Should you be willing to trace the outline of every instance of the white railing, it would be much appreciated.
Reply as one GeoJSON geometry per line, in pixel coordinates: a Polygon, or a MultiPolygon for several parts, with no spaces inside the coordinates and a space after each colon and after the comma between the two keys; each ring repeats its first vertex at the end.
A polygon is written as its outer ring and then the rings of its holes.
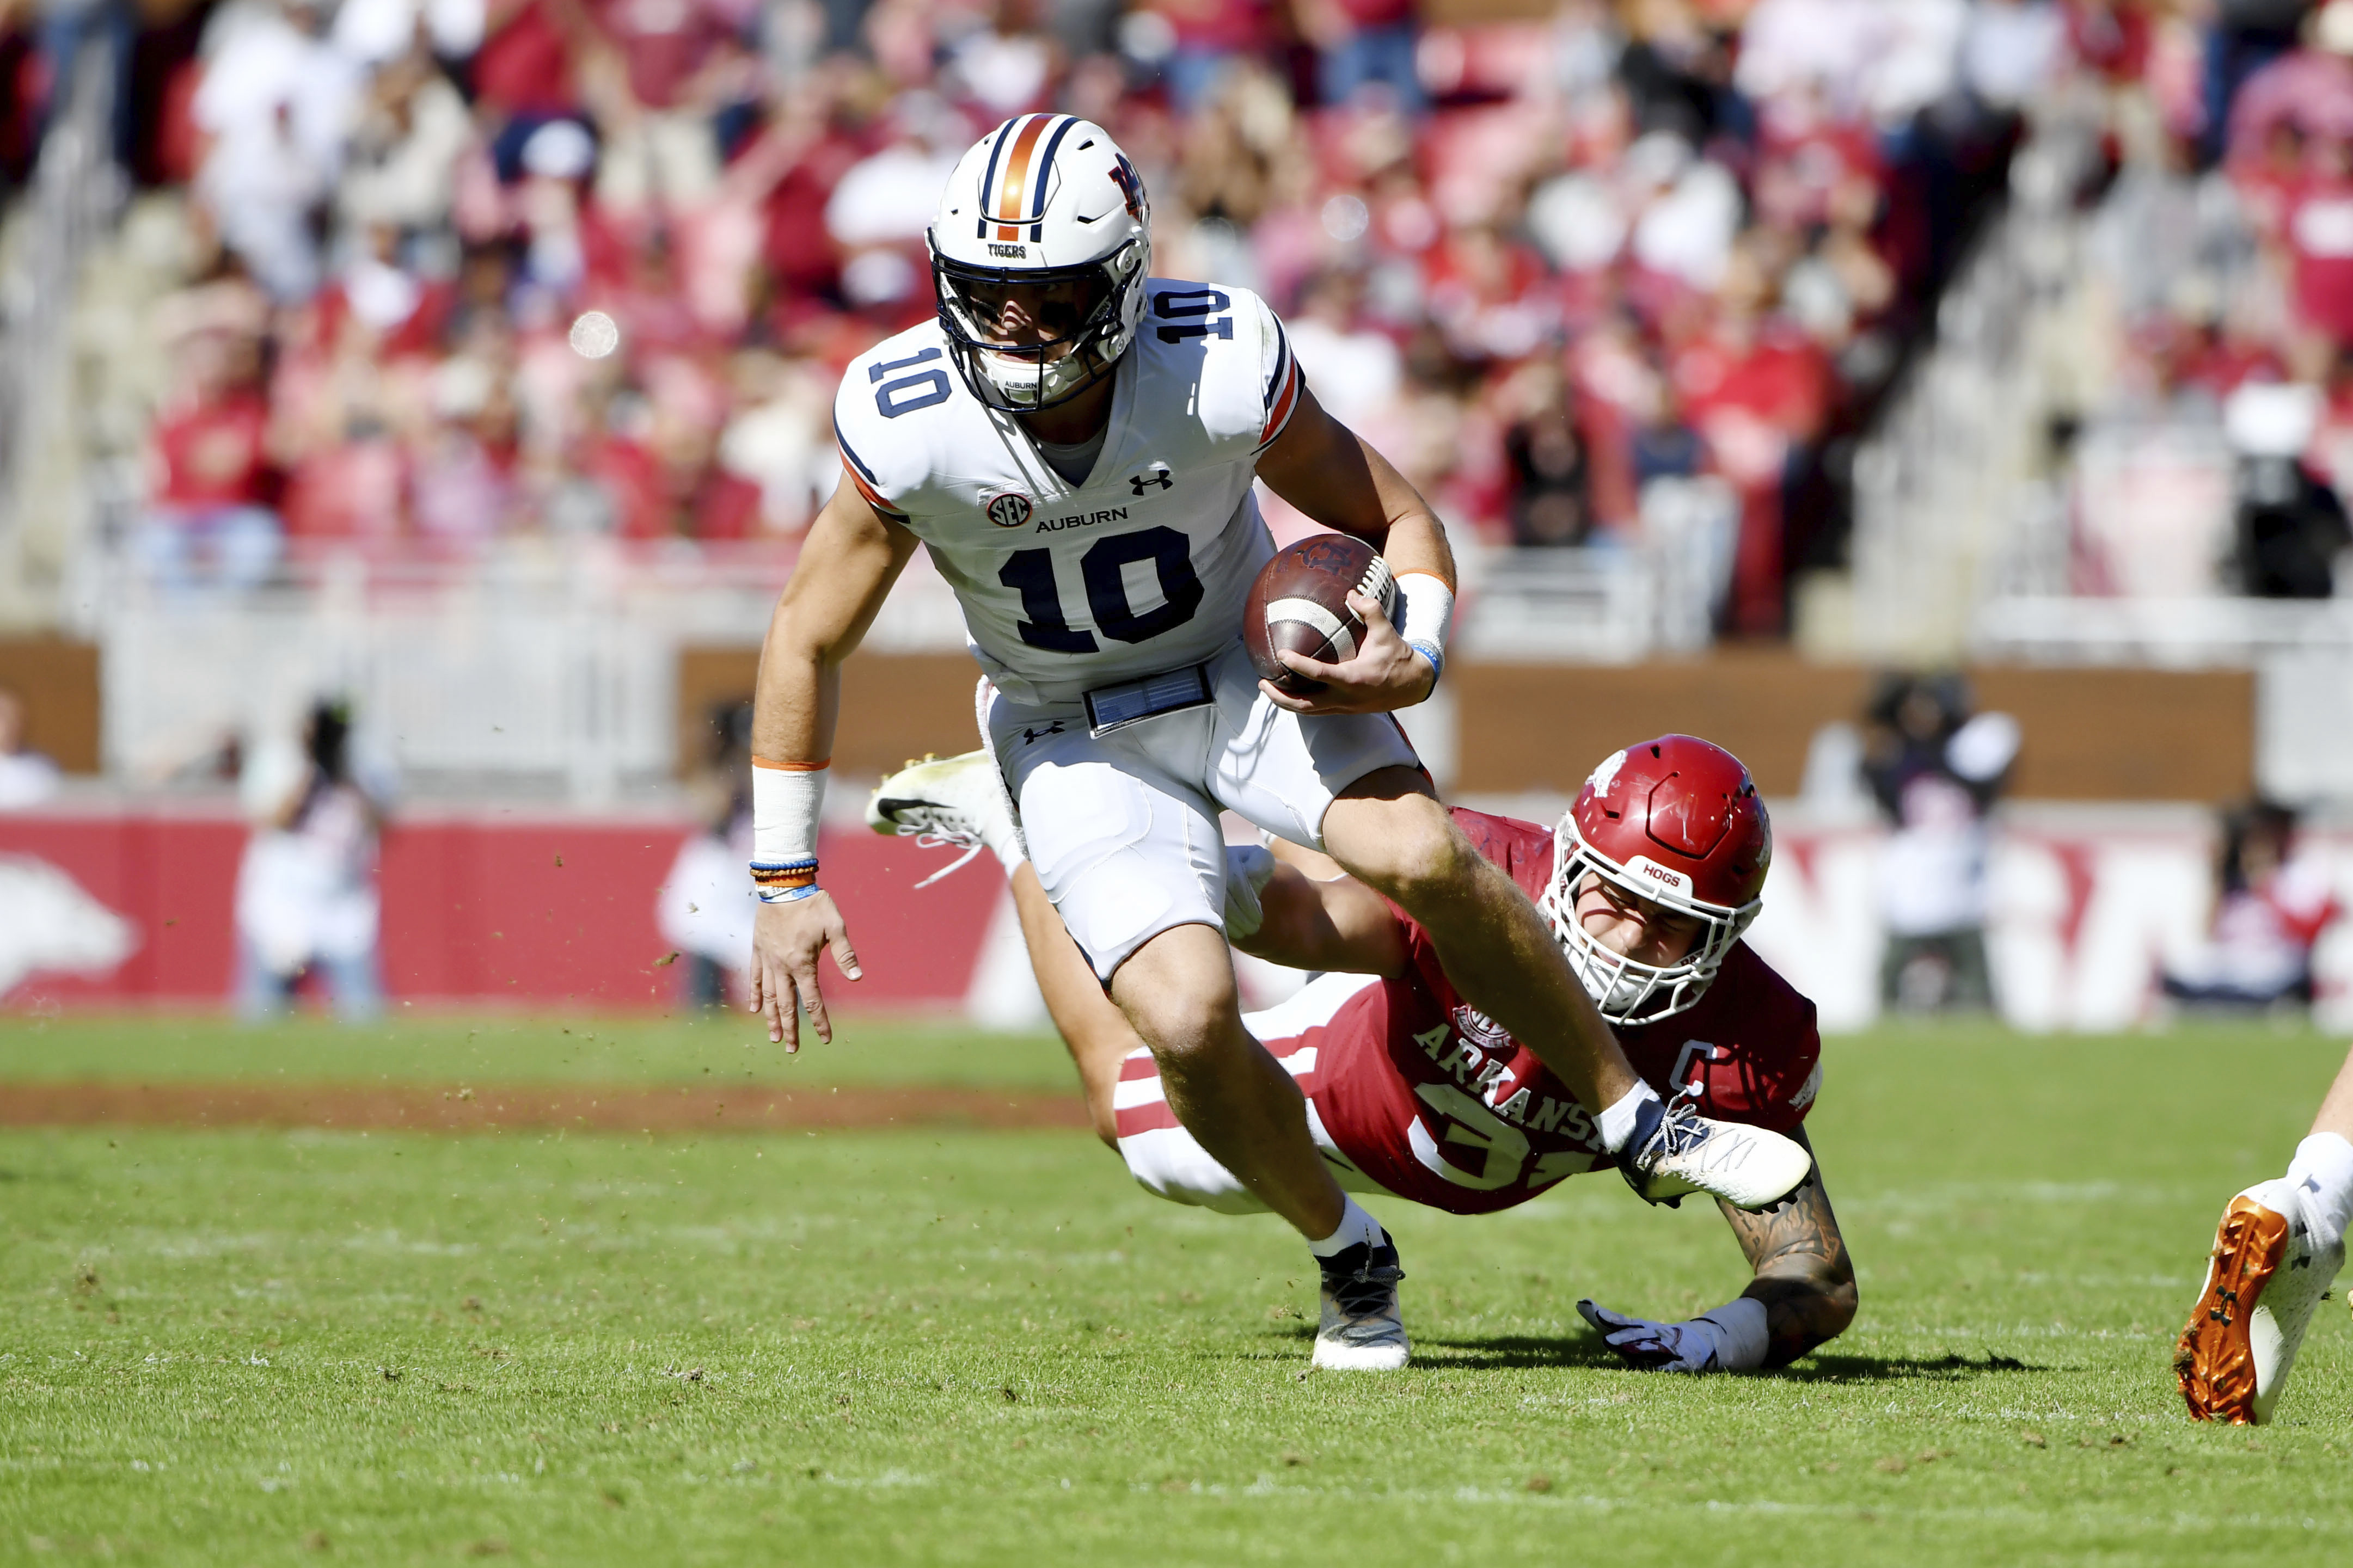
{"type": "Polygon", "coordinates": [[[52,625],[58,619],[62,591],[90,510],[85,489],[81,406],[75,386],[70,322],[80,263],[123,196],[126,183],[111,158],[108,130],[113,110],[116,43],[108,28],[93,29],[61,73],[66,103],[42,141],[29,199],[11,216],[6,273],[0,275],[0,625],[52,625]]]}
{"type": "MultiPolygon", "coordinates": [[[[228,742],[288,730],[307,703],[326,693],[351,697],[367,733],[420,791],[474,790],[602,804],[667,779],[676,761],[678,655],[686,647],[756,646],[791,565],[789,551],[644,547],[574,541],[558,552],[519,546],[478,560],[437,562],[332,553],[295,561],[282,583],[257,592],[165,588],[118,556],[100,570],[93,630],[102,650],[107,770],[127,783],[153,784],[201,773],[228,742]]],[[[1703,497],[1657,526],[1672,549],[1466,551],[1464,609],[1455,646],[1473,657],[1627,663],[1662,650],[1704,647],[1729,528],[1703,497]]],[[[919,552],[893,591],[863,645],[880,652],[958,651],[964,647],[963,622],[949,587],[919,552]]]]}
{"type": "Polygon", "coordinates": [[[1936,339],[1854,461],[1852,560],[1856,650],[1866,658],[1902,662],[1949,661],[1961,655],[1978,601],[1998,587],[2064,588],[2063,552],[2054,582],[2041,534],[2021,525],[2047,517],[2053,503],[2039,469],[2050,416],[2063,396],[2040,348],[2061,319],[2076,307],[2084,225],[2073,198],[2098,153],[2099,124],[2084,103],[2046,105],[2011,167],[2009,204],[1963,264],[1938,305],[1936,339]]]}
{"type": "MultiPolygon", "coordinates": [[[[310,700],[333,692],[352,697],[370,734],[423,789],[470,787],[553,795],[595,805],[668,776],[675,762],[677,654],[686,647],[758,643],[791,561],[775,552],[639,553],[590,544],[551,558],[519,552],[466,563],[372,563],[349,554],[300,565],[288,584],[252,595],[165,591],[121,568],[108,573],[99,628],[105,678],[104,740],[109,772],[136,782],[157,782],[204,765],[227,739],[284,730],[310,700]]],[[[870,634],[867,646],[893,651],[962,647],[961,622],[945,585],[918,556],[870,634]]]]}
{"type": "Polygon", "coordinates": [[[1991,598],[1977,612],[1971,645],[1974,653],[1989,659],[2063,664],[2148,665],[2165,668],[2247,668],[2274,655],[2295,652],[2353,655],[2353,601],[2290,601],[2211,595],[2158,598],[2094,597],[2019,595],[1991,598]]]}
{"type": "Polygon", "coordinates": [[[1593,663],[1630,663],[1657,654],[1701,652],[1713,641],[1715,618],[1728,588],[1738,519],[1738,499],[1720,479],[1656,479],[1644,489],[1637,541],[1630,545],[1465,551],[1461,561],[1467,592],[1457,647],[1474,658],[1593,663]]]}

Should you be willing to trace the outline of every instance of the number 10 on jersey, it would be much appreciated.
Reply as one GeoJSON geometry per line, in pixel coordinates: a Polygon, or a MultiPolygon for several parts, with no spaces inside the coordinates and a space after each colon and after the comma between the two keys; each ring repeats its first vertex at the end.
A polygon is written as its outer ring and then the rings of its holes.
{"type": "MultiPolygon", "coordinates": [[[[1206,590],[1189,559],[1189,542],[1182,532],[1164,525],[1097,539],[1079,561],[1089,612],[1095,627],[1115,641],[1137,645],[1177,628],[1190,620],[1202,605],[1206,590]],[[1131,605],[1125,578],[1127,566],[1149,562],[1164,603],[1140,615],[1131,605]]],[[[1017,627],[1024,643],[1039,649],[1074,654],[1095,653],[1100,646],[1090,631],[1071,626],[1061,603],[1051,551],[1043,547],[1015,551],[999,572],[999,582],[1020,595],[1024,617],[1017,627]]]]}

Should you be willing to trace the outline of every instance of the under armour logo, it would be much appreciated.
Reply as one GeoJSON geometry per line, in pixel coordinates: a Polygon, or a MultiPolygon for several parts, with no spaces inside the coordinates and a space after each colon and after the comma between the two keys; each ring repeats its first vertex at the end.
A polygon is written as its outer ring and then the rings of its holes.
{"type": "Polygon", "coordinates": [[[1134,496],[1141,498],[1146,493],[1147,487],[1155,485],[1164,491],[1173,487],[1173,477],[1166,464],[1155,462],[1145,472],[1128,477],[1134,496]]]}
{"type": "Polygon", "coordinates": [[[1060,721],[1053,721],[1041,729],[1024,728],[1022,734],[1025,744],[1033,743],[1046,737],[1065,732],[1064,724],[1060,721]]]}

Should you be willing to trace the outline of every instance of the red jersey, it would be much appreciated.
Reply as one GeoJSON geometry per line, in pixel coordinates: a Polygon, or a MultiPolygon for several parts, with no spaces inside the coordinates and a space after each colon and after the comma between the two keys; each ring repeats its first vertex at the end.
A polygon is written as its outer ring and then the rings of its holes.
{"type": "Polygon", "coordinates": [[[267,450],[269,405],[256,394],[238,392],[182,408],[161,418],[152,430],[152,497],[160,507],[191,510],[271,503],[276,479],[267,450]]]}
{"type": "MultiPolygon", "coordinates": [[[[1444,973],[1428,933],[1400,912],[1408,950],[1407,972],[1393,980],[1369,978],[1335,1005],[1307,995],[1265,1015],[1261,1027],[1288,1031],[1262,1043],[1294,1073],[1326,1140],[1364,1174],[1390,1194],[1453,1214],[1492,1213],[1525,1202],[1569,1174],[1614,1167],[1590,1113],[1525,1047],[1466,1004],[1444,973]]],[[[1707,1116],[1788,1132],[1804,1120],[1819,1086],[1820,1041],[1813,1006],[1743,943],[1736,945],[1713,984],[1694,1008],[1655,1024],[1619,1027],[1618,1036],[1635,1071],[1665,1096],[1698,1084],[1697,1107],[1707,1116]]],[[[1505,870],[1533,900],[1554,872],[1553,833],[1532,825],[1458,808],[1452,814],[1483,856],[1505,870]]],[[[1119,1110],[1121,1137],[1176,1122],[1164,1101],[1119,1110]]],[[[1316,984],[1325,999],[1346,984],[1335,975],[1316,984]]],[[[1155,1072],[1148,1058],[1130,1062],[1128,1077],[1155,1072]]]]}
{"type": "Polygon", "coordinates": [[[2296,193],[2286,206],[2285,227],[2293,261],[2292,284],[2295,307],[2304,323],[2342,341],[2353,336],[2353,184],[2315,182],[2296,193]]]}

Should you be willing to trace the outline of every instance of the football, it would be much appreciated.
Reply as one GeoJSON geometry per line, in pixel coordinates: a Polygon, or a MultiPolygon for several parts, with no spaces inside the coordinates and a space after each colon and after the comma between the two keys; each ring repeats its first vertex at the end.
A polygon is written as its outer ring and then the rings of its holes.
{"type": "Polygon", "coordinates": [[[1279,550],[1256,577],[1247,601],[1244,631],[1245,646],[1259,673],[1280,690],[1300,697],[1323,689],[1324,683],[1303,678],[1276,658],[1281,648],[1323,662],[1341,662],[1354,656],[1366,629],[1364,621],[1346,603],[1352,590],[1378,601],[1386,614],[1394,612],[1398,589],[1387,563],[1367,542],[1340,533],[1320,533],[1279,550]]]}

